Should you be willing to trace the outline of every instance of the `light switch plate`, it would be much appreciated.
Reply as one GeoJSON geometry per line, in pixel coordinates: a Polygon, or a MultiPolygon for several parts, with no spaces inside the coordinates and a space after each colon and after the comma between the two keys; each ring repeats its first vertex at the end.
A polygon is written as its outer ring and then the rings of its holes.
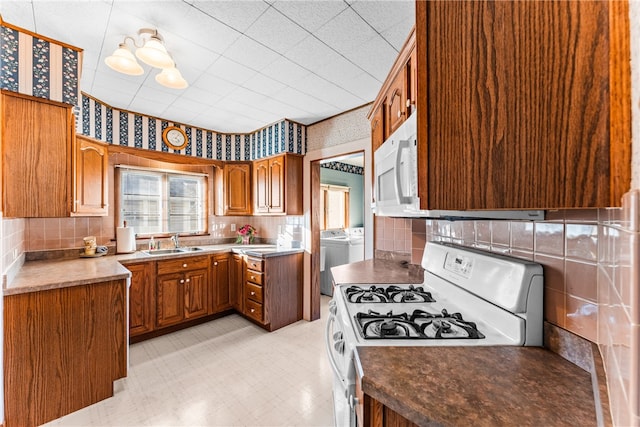
{"type": "Polygon", "coordinates": [[[230,224],[230,230],[232,231],[236,231],[236,224],[230,224]]]}

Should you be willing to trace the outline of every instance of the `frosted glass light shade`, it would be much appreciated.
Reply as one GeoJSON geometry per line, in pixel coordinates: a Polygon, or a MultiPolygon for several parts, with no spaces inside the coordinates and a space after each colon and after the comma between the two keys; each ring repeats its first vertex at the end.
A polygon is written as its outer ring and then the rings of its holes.
{"type": "Polygon", "coordinates": [[[112,69],[119,72],[129,75],[133,75],[135,76],[143,74],[144,70],[136,60],[134,56],[125,43],[121,43],[111,56],[110,56],[105,59],[105,63],[112,69]]]}
{"type": "Polygon", "coordinates": [[[174,63],[164,46],[161,40],[155,36],[151,36],[144,44],[144,46],[136,50],[136,55],[140,60],[149,65],[158,68],[169,68],[174,67],[174,63]]]}
{"type": "Polygon", "coordinates": [[[162,69],[162,72],[156,75],[155,80],[160,84],[166,87],[176,89],[184,89],[188,87],[188,83],[182,76],[178,69],[174,67],[162,69]]]}

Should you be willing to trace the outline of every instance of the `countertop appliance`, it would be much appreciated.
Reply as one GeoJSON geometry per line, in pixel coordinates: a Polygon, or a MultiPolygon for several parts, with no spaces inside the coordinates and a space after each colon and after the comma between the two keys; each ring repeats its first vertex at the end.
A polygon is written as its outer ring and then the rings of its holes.
{"type": "Polygon", "coordinates": [[[425,270],[423,282],[414,284],[337,284],[330,308],[325,338],[328,357],[334,373],[333,397],[336,426],[355,426],[355,392],[356,374],[354,362],[354,351],[357,346],[540,346],[543,342],[543,266],[533,262],[440,242],[427,242],[422,260],[422,266],[425,270]]]}
{"type": "Polygon", "coordinates": [[[348,230],[340,229],[321,230],[320,242],[321,254],[324,254],[324,265],[321,265],[320,280],[321,294],[332,296],[333,292],[332,277],[330,272],[330,268],[336,266],[360,261],[364,260],[364,229],[361,227],[356,227],[348,230]]]}
{"type": "Polygon", "coordinates": [[[371,206],[374,213],[378,216],[435,218],[454,220],[482,218],[493,219],[544,220],[544,210],[421,210],[418,192],[418,164],[417,115],[415,111],[396,129],[374,153],[374,202],[371,206]]]}

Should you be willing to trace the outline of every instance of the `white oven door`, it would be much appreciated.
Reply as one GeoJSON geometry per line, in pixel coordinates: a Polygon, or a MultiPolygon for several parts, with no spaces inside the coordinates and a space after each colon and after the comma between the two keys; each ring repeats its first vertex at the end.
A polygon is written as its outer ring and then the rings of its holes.
{"type": "Polygon", "coordinates": [[[340,321],[337,317],[335,301],[330,301],[330,313],[327,322],[325,337],[328,358],[333,372],[333,390],[334,412],[334,421],[336,427],[356,427],[355,408],[349,403],[353,401],[355,390],[355,372],[350,368],[352,356],[351,355],[352,349],[346,343],[344,337],[344,332],[340,321]]]}

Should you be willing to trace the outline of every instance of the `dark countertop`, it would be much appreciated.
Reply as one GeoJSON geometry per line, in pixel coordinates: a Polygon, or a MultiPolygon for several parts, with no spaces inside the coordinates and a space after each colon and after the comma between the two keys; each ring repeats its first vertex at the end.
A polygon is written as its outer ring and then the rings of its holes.
{"type": "Polygon", "coordinates": [[[3,291],[3,296],[61,288],[121,279],[130,277],[130,272],[126,269],[126,265],[143,262],[151,262],[182,257],[191,257],[226,252],[242,253],[253,256],[264,257],[287,255],[293,253],[303,252],[303,249],[279,249],[274,245],[251,245],[224,244],[200,246],[201,250],[174,254],[150,255],[142,251],[137,251],[130,254],[123,254],[71,259],[29,261],[18,267],[15,275],[5,279],[5,285],[3,291]]]}
{"type": "Polygon", "coordinates": [[[556,354],[540,347],[358,347],[356,356],[363,373],[362,387],[364,392],[406,418],[421,426],[439,425],[452,426],[585,426],[596,425],[595,407],[590,374],[556,354]]]}

